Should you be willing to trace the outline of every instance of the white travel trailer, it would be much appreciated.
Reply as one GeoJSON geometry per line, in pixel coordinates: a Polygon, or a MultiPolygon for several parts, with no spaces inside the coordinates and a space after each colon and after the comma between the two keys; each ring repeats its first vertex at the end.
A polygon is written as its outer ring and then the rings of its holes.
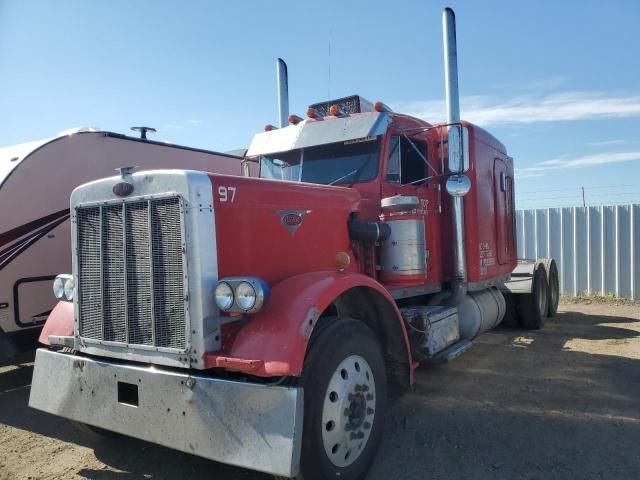
{"type": "Polygon", "coordinates": [[[57,273],[71,270],[69,199],[72,190],[77,186],[98,178],[115,175],[114,169],[135,165],[138,170],[171,168],[190,169],[235,175],[241,175],[242,157],[148,140],[90,128],[82,128],[63,132],[54,138],[0,148],[0,356],[5,356],[9,347],[6,334],[33,329],[41,325],[56,302],[51,290],[52,281],[57,273]]]}

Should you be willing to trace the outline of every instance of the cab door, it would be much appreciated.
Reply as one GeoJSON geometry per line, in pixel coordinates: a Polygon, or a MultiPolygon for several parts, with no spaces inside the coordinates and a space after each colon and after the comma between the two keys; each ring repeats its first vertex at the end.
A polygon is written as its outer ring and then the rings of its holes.
{"type": "Polygon", "coordinates": [[[498,263],[502,265],[511,261],[515,251],[515,225],[514,202],[513,179],[505,161],[499,158],[495,158],[494,163],[494,189],[496,233],[496,246],[498,263]]]}
{"type": "Polygon", "coordinates": [[[425,238],[427,265],[427,277],[430,276],[433,262],[429,262],[429,250],[433,248],[433,241],[427,218],[435,213],[437,193],[434,187],[438,183],[432,179],[437,175],[429,165],[427,142],[423,135],[408,136],[400,134],[394,135],[389,136],[389,142],[386,149],[386,159],[384,166],[382,189],[382,198],[397,195],[416,196],[419,200],[418,213],[425,216],[425,238]]]}

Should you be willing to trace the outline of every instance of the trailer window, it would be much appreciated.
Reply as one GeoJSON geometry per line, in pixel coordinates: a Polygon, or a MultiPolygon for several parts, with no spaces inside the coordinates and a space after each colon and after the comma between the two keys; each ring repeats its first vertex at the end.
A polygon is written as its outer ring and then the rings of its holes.
{"type": "Polygon", "coordinates": [[[408,138],[404,136],[395,136],[391,138],[389,149],[389,155],[387,164],[386,181],[392,183],[408,184],[422,181],[426,179],[427,175],[427,166],[425,162],[427,158],[427,150],[425,142],[408,138]]]}

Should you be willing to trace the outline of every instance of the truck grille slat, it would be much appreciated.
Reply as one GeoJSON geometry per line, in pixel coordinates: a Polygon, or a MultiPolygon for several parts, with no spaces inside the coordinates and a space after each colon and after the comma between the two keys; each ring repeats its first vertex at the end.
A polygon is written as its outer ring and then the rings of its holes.
{"type": "Polygon", "coordinates": [[[153,267],[155,328],[156,344],[163,346],[185,343],[185,330],[182,323],[185,316],[184,305],[183,279],[184,273],[181,257],[171,253],[180,252],[182,248],[181,241],[179,212],[175,208],[169,199],[163,202],[156,202],[151,206],[153,267]]]}
{"type": "Polygon", "coordinates": [[[129,331],[129,343],[147,345],[152,345],[151,297],[152,293],[150,270],[149,248],[148,207],[147,202],[126,204],[126,235],[127,239],[126,252],[127,278],[127,311],[129,331]]]}
{"type": "Polygon", "coordinates": [[[78,252],[82,252],[79,265],[78,278],[79,285],[82,285],[82,301],[79,306],[79,314],[82,319],[82,328],[83,334],[90,338],[101,338],[102,334],[101,262],[101,232],[100,207],[78,209],[77,218],[78,225],[83,225],[82,229],[78,229],[77,242],[78,252]]]}
{"type": "Polygon", "coordinates": [[[78,294],[80,321],[80,336],[86,339],[108,341],[117,343],[184,350],[186,346],[185,275],[181,202],[178,196],[160,199],[132,201],[121,204],[98,207],[77,207],[78,294]]]}
{"type": "Polygon", "coordinates": [[[124,307],[124,286],[122,281],[124,277],[124,265],[122,253],[123,249],[123,236],[122,209],[121,204],[101,207],[102,215],[102,298],[103,303],[102,312],[104,320],[104,340],[118,342],[127,342],[127,336],[126,321],[124,307]]]}

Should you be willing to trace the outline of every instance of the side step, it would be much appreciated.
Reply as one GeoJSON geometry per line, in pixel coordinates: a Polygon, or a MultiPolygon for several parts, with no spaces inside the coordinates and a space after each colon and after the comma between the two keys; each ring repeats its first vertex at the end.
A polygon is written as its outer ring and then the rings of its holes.
{"type": "Polygon", "coordinates": [[[469,340],[461,340],[451,345],[445,349],[433,356],[431,360],[434,363],[447,363],[455,359],[468,350],[473,344],[473,342],[469,340]]]}

